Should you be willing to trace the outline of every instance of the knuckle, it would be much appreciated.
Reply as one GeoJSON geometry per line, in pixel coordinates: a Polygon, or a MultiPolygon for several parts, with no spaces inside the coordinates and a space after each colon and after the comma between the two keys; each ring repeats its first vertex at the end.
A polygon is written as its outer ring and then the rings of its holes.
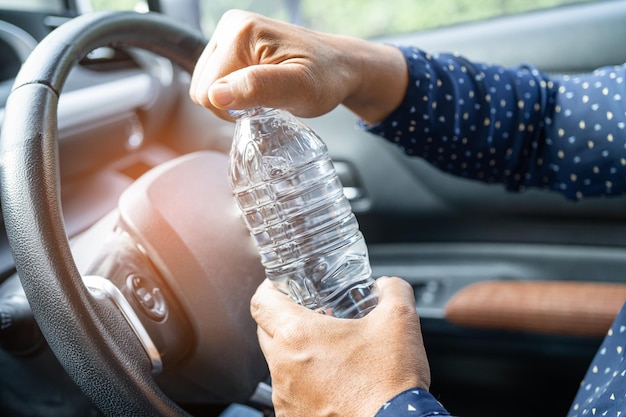
{"type": "Polygon", "coordinates": [[[396,277],[393,277],[389,278],[393,281],[394,285],[396,285],[400,288],[407,292],[411,292],[413,291],[413,287],[406,281],[400,278],[396,277]]]}
{"type": "Polygon", "coordinates": [[[230,12],[231,14],[227,17],[230,27],[237,27],[236,32],[239,37],[249,37],[255,32],[255,28],[258,26],[259,16],[253,13],[241,10],[231,10],[230,12]]]}
{"type": "Polygon", "coordinates": [[[250,301],[250,311],[252,316],[255,321],[258,321],[259,315],[260,317],[261,307],[261,299],[258,291],[256,292],[255,292],[250,301]]]}
{"type": "Polygon", "coordinates": [[[241,22],[252,17],[253,13],[244,10],[238,9],[231,9],[224,12],[222,16],[221,21],[226,23],[231,24],[238,22],[241,22]]]}

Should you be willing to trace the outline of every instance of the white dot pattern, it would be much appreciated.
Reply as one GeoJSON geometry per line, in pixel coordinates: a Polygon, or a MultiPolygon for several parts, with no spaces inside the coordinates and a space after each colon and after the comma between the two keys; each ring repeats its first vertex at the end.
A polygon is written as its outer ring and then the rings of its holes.
{"type": "Polygon", "coordinates": [[[626,306],[624,306],[613,323],[581,383],[577,394],[568,413],[568,417],[598,416],[605,417],[613,417],[626,416],[626,363],[625,359],[626,347],[626,306]]]}
{"type": "Polygon", "coordinates": [[[378,412],[375,417],[401,417],[405,416],[416,417],[425,417],[450,416],[449,412],[427,391],[421,388],[413,388],[399,394],[391,400],[383,405],[378,412]]]}
{"type": "Polygon", "coordinates": [[[491,183],[496,182],[504,183],[508,190],[522,191],[530,186],[555,190],[574,200],[584,197],[623,194],[626,188],[626,65],[599,69],[593,73],[576,76],[551,77],[530,66],[507,69],[499,66],[472,62],[452,54],[428,54],[414,47],[400,47],[406,57],[410,73],[409,86],[403,104],[383,122],[367,129],[399,145],[407,155],[420,156],[439,168],[452,174],[491,183]]]}
{"type": "MultiPolygon", "coordinates": [[[[530,66],[508,69],[497,66],[470,62],[459,56],[448,54],[430,55],[412,47],[400,47],[406,57],[410,73],[410,82],[404,101],[384,122],[366,129],[395,143],[408,154],[422,157],[441,169],[456,175],[488,182],[501,182],[510,190],[520,191],[532,186],[556,190],[573,200],[585,197],[623,194],[626,190],[626,65],[602,68],[588,75],[549,77],[530,66]]],[[[626,304],[611,327],[586,374],[567,417],[601,416],[606,417],[626,417],[626,304]]],[[[430,417],[450,414],[426,391],[417,388],[401,393],[382,407],[375,417],[408,416],[430,417]]]]}

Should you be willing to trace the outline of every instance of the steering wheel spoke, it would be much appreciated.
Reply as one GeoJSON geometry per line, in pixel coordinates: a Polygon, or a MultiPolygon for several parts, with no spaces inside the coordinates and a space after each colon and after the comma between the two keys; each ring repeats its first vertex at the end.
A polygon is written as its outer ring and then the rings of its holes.
{"type": "Polygon", "coordinates": [[[152,366],[152,374],[157,375],[162,372],[163,366],[161,355],[152,340],[136,313],[122,293],[112,282],[105,278],[91,275],[93,276],[83,276],[83,280],[92,295],[97,299],[109,299],[117,308],[122,314],[137,337],[142,346],[146,352],[152,366]]]}

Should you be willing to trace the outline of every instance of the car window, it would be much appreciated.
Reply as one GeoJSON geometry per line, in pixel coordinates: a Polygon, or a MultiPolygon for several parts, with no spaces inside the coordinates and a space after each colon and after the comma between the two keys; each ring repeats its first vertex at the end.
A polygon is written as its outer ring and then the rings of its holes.
{"type": "Polygon", "coordinates": [[[14,0],[0,0],[0,9],[13,10],[37,10],[55,12],[59,12],[64,10],[64,0],[22,0],[18,1],[14,0]]]}
{"type": "Polygon", "coordinates": [[[313,29],[333,33],[370,38],[418,31],[465,22],[480,20],[510,14],[559,6],[574,3],[590,2],[584,0],[397,0],[391,3],[387,0],[204,0],[200,0],[203,30],[208,34],[212,33],[219,18],[227,9],[236,8],[254,11],[281,20],[303,25],[313,29]]]}
{"type": "Polygon", "coordinates": [[[143,12],[148,11],[149,7],[148,6],[147,0],[78,0],[77,2],[80,10],[84,12],[91,10],[95,11],[106,10],[134,10],[143,12]]]}

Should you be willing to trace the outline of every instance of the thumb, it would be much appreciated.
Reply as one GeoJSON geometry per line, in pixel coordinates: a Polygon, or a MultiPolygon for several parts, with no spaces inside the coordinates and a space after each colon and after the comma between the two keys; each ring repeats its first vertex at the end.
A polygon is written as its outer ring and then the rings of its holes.
{"type": "Polygon", "coordinates": [[[273,338],[276,331],[285,325],[286,321],[303,314],[312,314],[316,316],[319,314],[298,304],[286,295],[278,290],[269,279],[265,279],[259,286],[256,291],[251,300],[250,306],[252,318],[256,321],[259,328],[273,338]]]}
{"type": "Polygon", "coordinates": [[[377,308],[373,310],[373,311],[391,308],[406,307],[411,311],[415,311],[415,298],[412,286],[406,281],[397,277],[381,277],[376,280],[376,285],[379,292],[379,299],[377,308]]]}
{"type": "Polygon", "coordinates": [[[222,110],[239,110],[258,106],[285,109],[300,117],[312,117],[319,116],[327,110],[317,110],[311,103],[315,95],[314,86],[306,68],[298,63],[285,63],[283,64],[262,64],[245,67],[233,72],[222,78],[215,81],[208,90],[208,98],[213,106],[222,110]]]}

